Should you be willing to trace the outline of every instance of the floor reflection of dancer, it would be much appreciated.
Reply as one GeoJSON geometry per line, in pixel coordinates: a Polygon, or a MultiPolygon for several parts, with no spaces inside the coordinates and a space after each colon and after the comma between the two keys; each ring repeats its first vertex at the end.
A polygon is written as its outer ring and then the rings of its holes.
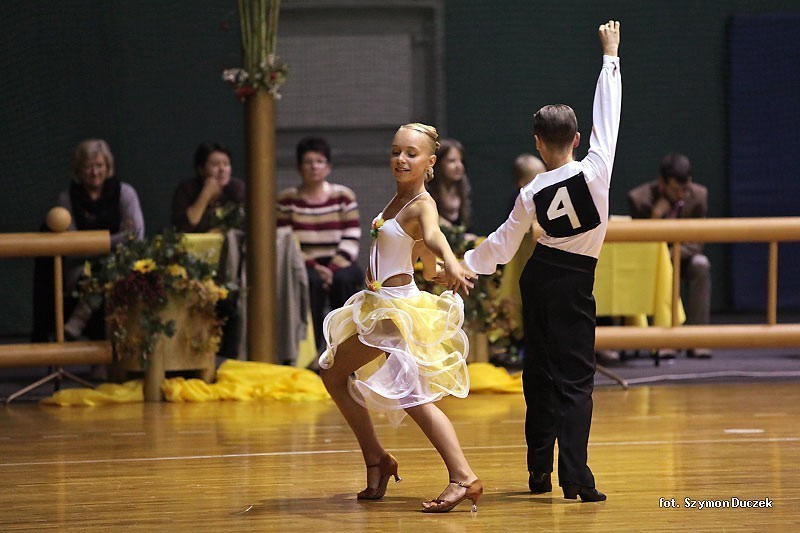
{"type": "Polygon", "coordinates": [[[383,498],[390,476],[399,481],[397,461],[379,442],[367,408],[385,411],[392,422],[398,423],[406,413],[416,422],[440,454],[447,468],[450,482],[438,498],[423,503],[423,512],[447,512],[465,499],[473,501],[473,511],[484,489],[466,460],[451,422],[433,402],[447,395],[465,397],[470,389],[466,364],[467,342],[463,330],[463,301],[456,293],[461,289],[468,290],[472,285],[440,230],[435,202],[425,190],[425,182],[432,177],[438,136],[434,127],[415,123],[399,127],[392,144],[390,164],[396,183],[396,194],[373,222],[368,288],[355,294],[340,308],[333,311],[326,317],[323,328],[327,349],[320,358],[321,378],[357,438],[367,469],[367,488],[357,494],[360,500],[375,500],[383,498]],[[434,279],[451,289],[438,296],[419,290],[413,281],[414,263],[418,257],[422,260],[426,279],[434,279]],[[445,261],[443,270],[437,268],[436,257],[445,261]]]}

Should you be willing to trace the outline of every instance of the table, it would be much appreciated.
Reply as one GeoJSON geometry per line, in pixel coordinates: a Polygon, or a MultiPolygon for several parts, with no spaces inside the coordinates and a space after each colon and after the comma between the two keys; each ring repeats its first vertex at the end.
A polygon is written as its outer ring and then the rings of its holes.
{"type": "MultiPolygon", "coordinates": [[[[618,242],[604,244],[599,257],[596,271],[594,292],[597,308],[596,316],[624,316],[627,324],[647,326],[646,316],[652,317],[652,325],[662,327],[671,327],[672,273],[672,263],[667,245],[663,242],[618,242]]],[[[680,324],[686,320],[683,307],[679,302],[678,316],[680,324]]]]}

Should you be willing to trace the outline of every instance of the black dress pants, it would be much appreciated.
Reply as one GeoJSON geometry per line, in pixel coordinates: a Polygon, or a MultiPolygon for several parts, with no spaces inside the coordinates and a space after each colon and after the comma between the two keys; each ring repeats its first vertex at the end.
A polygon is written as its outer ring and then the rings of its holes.
{"type": "Polygon", "coordinates": [[[529,471],[540,473],[553,471],[554,445],[558,441],[558,483],[592,487],[596,484],[587,463],[587,450],[593,406],[592,395],[596,363],[594,350],[595,334],[595,304],[593,294],[595,259],[554,249],[538,244],[520,278],[525,338],[525,354],[523,374],[523,387],[527,407],[525,429],[528,450],[527,461],[529,471]]]}
{"type": "Polygon", "coordinates": [[[325,346],[322,327],[326,311],[330,309],[336,309],[344,305],[348,298],[365,287],[364,272],[358,264],[354,263],[349,266],[338,270],[334,273],[332,282],[330,287],[324,288],[322,279],[313,267],[307,267],[309,282],[309,294],[316,345],[318,352],[325,346]]]}

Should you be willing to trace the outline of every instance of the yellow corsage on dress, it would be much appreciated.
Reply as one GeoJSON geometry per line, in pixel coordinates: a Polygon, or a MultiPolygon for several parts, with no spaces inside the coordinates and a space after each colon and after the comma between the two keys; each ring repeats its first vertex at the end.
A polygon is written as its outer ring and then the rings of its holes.
{"type": "Polygon", "coordinates": [[[384,222],[383,218],[379,217],[373,221],[372,226],[370,232],[371,237],[375,240],[378,236],[379,230],[383,226],[384,222]]]}

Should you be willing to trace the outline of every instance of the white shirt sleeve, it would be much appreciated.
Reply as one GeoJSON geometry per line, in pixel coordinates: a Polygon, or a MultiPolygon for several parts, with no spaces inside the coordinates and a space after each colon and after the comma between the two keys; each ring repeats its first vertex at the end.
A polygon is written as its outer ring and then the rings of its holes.
{"type": "Polygon", "coordinates": [[[522,240],[531,227],[535,213],[526,209],[521,193],[517,198],[513,209],[506,221],[496,230],[489,235],[476,249],[465,252],[464,263],[469,269],[476,273],[486,275],[494,273],[498,264],[506,264],[511,260],[518,249],[522,240]]]}
{"type": "Polygon", "coordinates": [[[582,163],[591,169],[593,177],[600,179],[609,187],[614,159],[619,128],[621,109],[622,87],[619,61],[619,57],[603,55],[603,66],[597,82],[593,107],[593,125],[591,134],[589,151],[582,163]]]}

